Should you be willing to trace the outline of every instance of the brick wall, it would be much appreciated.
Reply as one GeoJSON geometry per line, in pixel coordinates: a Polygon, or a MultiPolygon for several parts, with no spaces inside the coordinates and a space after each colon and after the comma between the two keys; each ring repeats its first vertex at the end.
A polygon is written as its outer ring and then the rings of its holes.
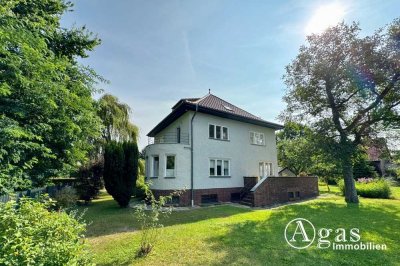
{"type": "Polygon", "coordinates": [[[297,200],[307,198],[315,197],[319,195],[318,186],[318,177],[281,177],[268,177],[264,182],[260,184],[254,192],[254,206],[261,206],[270,205],[278,203],[282,203],[287,202],[293,200],[297,200]],[[294,198],[290,199],[289,196],[289,192],[293,192],[294,198]],[[297,192],[300,194],[296,197],[297,192]]]}
{"type": "MultiPolygon", "coordinates": [[[[218,202],[230,202],[231,200],[231,194],[234,193],[240,193],[240,192],[242,188],[241,187],[237,187],[235,188],[225,188],[203,189],[195,189],[194,192],[194,204],[196,205],[200,205],[201,203],[201,196],[204,195],[208,195],[217,194],[218,200],[218,202]]],[[[179,205],[184,206],[190,206],[191,204],[191,190],[189,189],[190,190],[185,190],[180,196],[179,205]]],[[[175,191],[171,190],[153,190],[155,197],[164,196],[168,195],[175,191]]]]}

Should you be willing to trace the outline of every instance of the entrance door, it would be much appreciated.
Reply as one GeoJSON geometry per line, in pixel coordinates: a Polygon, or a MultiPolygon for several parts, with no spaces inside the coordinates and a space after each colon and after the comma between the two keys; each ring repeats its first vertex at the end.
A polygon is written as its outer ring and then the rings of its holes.
{"type": "Polygon", "coordinates": [[[272,176],[273,174],[272,163],[266,162],[260,162],[259,165],[259,174],[260,178],[263,178],[268,176],[272,176]]]}

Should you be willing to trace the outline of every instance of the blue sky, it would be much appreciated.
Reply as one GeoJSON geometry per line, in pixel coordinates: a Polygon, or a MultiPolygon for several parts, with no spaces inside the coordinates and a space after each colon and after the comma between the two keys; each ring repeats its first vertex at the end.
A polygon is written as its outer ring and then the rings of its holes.
{"type": "Polygon", "coordinates": [[[172,105],[181,98],[205,96],[210,88],[212,93],[266,120],[275,121],[278,115],[285,107],[282,97],[285,91],[285,86],[282,79],[286,65],[295,57],[301,44],[305,43],[306,33],[321,25],[321,20],[326,20],[327,15],[333,15],[333,19],[339,19],[335,12],[321,13],[320,9],[333,4],[341,8],[341,16],[346,22],[359,21],[364,34],[368,34],[399,16],[400,1],[381,0],[345,1],[312,1],[298,0],[286,1],[204,0],[200,1],[152,0],[135,1],[129,0],[74,0],[74,10],[63,17],[62,26],[67,27],[85,25],[102,39],[102,44],[86,59],[82,60],[82,64],[89,65],[111,83],[98,85],[106,92],[118,96],[120,100],[129,104],[133,111],[133,122],[141,128],[139,144],[142,149],[147,143],[146,134],[171,111],[172,105]]]}

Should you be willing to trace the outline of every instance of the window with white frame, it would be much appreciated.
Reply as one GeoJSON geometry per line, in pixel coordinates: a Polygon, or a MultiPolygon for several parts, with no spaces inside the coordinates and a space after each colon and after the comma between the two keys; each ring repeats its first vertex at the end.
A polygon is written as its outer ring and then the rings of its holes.
{"type": "Polygon", "coordinates": [[[260,162],[259,165],[259,175],[262,177],[272,176],[273,174],[273,168],[272,163],[268,162],[260,162]]]}
{"type": "Polygon", "coordinates": [[[176,164],[175,162],[176,156],[174,155],[167,155],[166,158],[166,177],[175,177],[176,164]]]}
{"type": "Polygon", "coordinates": [[[210,159],[209,164],[210,166],[209,171],[209,175],[212,176],[230,176],[230,160],[222,159],[210,159]]]}
{"type": "Polygon", "coordinates": [[[256,132],[250,132],[250,143],[256,145],[265,145],[265,138],[264,133],[256,132]]]}
{"type": "Polygon", "coordinates": [[[158,177],[159,175],[159,157],[158,155],[154,155],[153,157],[152,155],[152,177],[158,177]]]}
{"type": "Polygon", "coordinates": [[[211,124],[209,124],[209,138],[221,140],[229,140],[229,130],[227,127],[211,124]]]}

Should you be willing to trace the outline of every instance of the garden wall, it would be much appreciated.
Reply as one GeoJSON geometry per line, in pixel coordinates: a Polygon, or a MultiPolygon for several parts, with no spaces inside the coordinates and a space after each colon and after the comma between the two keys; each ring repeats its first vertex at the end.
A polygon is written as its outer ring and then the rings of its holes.
{"type": "Polygon", "coordinates": [[[315,197],[319,195],[318,184],[318,177],[286,177],[281,176],[277,177],[270,177],[266,178],[253,190],[254,198],[254,207],[270,205],[292,201],[308,198],[315,197]]]}

